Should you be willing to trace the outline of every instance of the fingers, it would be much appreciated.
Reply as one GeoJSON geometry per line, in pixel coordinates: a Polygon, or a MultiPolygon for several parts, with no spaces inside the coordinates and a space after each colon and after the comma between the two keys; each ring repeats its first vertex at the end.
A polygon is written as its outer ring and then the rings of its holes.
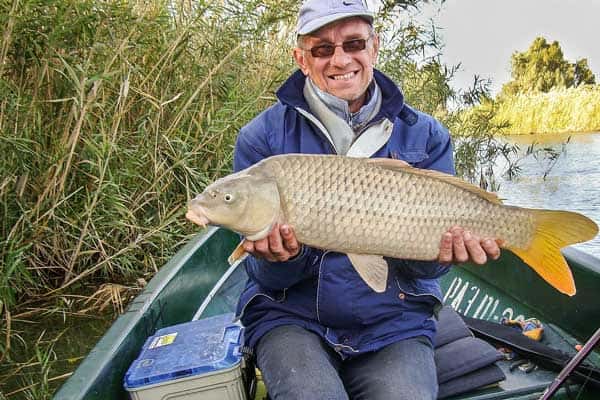
{"type": "Polygon", "coordinates": [[[483,239],[469,231],[465,231],[462,227],[454,226],[447,232],[443,234],[440,246],[440,251],[438,259],[440,263],[459,263],[470,262],[480,265],[484,264],[490,259],[495,260],[500,257],[500,247],[503,241],[487,238],[483,239]]]}
{"type": "Polygon", "coordinates": [[[245,240],[243,244],[244,250],[256,257],[265,259],[272,262],[282,262],[294,257],[300,252],[300,246],[293,230],[289,225],[282,225],[276,224],[266,238],[253,241],[245,240]]]}
{"type": "Polygon", "coordinates": [[[456,227],[451,230],[453,241],[453,253],[455,262],[462,263],[468,261],[469,257],[467,249],[465,245],[465,240],[464,231],[461,227],[456,227]]]}
{"type": "Polygon", "coordinates": [[[480,237],[473,235],[470,231],[465,231],[463,236],[466,248],[468,253],[468,257],[473,263],[481,265],[486,263],[488,259],[487,255],[482,246],[480,237]]]}
{"type": "Polygon", "coordinates": [[[297,240],[295,233],[292,227],[286,224],[282,225],[280,230],[283,241],[283,245],[290,255],[290,259],[294,257],[300,252],[300,245],[297,240]]]}
{"type": "Polygon", "coordinates": [[[260,239],[253,242],[254,252],[250,253],[259,258],[263,258],[268,260],[270,261],[274,261],[274,259],[269,250],[269,240],[267,236],[266,238],[260,239]]]}
{"type": "Polygon", "coordinates": [[[245,239],[242,244],[243,247],[246,252],[254,255],[255,254],[255,250],[254,241],[251,241],[247,239],[245,239]]]}
{"type": "Polygon", "coordinates": [[[267,238],[268,239],[267,243],[268,249],[272,258],[270,261],[283,261],[287,260],[287,250],[284,248],[281,235],[280,228],[278,224],[276,224],[269,234],[267,238]]]}
{"type": "Polygon", "coordinates": [[[493,260],[497,260],[500,256],[501,253],[500,246],[502,242],[487,238],[482,241],[482,246],[489,258],[493,260]]]}
{"type": "Polygon", "coordinates": [[[438,261],[443,264],[449,264],[453,262],[453,236],[451,232],[447,232],[442,235],[440,246],[440,251],[438,261]]]}

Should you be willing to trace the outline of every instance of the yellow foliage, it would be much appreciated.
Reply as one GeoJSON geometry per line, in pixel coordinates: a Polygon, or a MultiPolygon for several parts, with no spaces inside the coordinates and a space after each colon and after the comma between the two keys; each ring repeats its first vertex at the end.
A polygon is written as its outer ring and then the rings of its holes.
{"type": "Polygon", "coordinates": [[[569,89],[559,88],[546,93],[527,93],[500,99],[497,103],[497,111],[494,117],[494,122],[508,121],[509,126],[502,131],[507,134],[563,133],[600,131],[600,85],[588,85],[569,89]]]}

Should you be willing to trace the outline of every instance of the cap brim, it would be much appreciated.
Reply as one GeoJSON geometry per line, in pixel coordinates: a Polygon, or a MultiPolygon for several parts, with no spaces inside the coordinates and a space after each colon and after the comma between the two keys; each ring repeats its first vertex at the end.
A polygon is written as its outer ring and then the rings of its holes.
{"type": "Polygon", "coordinates": [[[367,19],[371,24],[374,20],[374,16],[372,13],[356,12],[353,13],[342,13],[330,15],[315,19],[310,22],[301,28],[297,30],[297,35],[305,35],[315,31],[326,25],[338,20],[353,17],[361,17],[367,19]]]}

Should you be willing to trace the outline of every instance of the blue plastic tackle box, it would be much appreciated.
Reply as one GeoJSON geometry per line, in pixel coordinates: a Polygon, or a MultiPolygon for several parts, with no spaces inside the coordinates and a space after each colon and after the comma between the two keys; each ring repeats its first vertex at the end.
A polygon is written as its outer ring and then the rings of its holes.
{"type": "Polygon", "coordinates": [[[124,386],[133,400],[189,400],[193,399],[212,400],[243,400],[247,399],[243,381],[243,373],[244,361],[240,350],[242,343],[243,329],[239,324],[233,323],[233,314],[229,313],[160,329],[154,335],[147,339],[140,354],[130,367],[124,378],[124,386]]]}

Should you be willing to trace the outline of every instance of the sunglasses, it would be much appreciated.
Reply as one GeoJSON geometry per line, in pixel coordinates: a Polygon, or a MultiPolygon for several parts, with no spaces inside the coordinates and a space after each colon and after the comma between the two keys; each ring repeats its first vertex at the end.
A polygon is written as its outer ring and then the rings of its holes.
{"type": "Polygon", "coordinates": [[[312,56],[316,58],[328,57],[332,56],[335,52],[336,47],[341,47],[347,53],[353,53],[364,50],[367,42],[370,38],[365,39],[355,39],[344,41],[341,45],[329,44],[324,44],[313,47],[309,49],[302,49],[305,50],[309,50],[312,56]]]}

